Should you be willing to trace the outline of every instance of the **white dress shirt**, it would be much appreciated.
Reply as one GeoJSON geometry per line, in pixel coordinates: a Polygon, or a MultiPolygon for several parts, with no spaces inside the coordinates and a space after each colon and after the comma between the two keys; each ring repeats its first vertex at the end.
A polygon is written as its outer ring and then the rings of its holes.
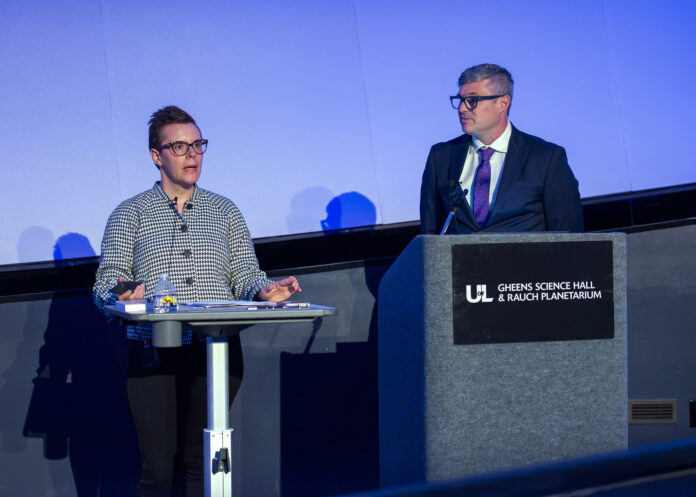
{"type": "Polygon", "coordinates": [[[459,181],[462,188],[468,190],[465,198],[469,204],[473,209],[472,198],[472,194],[474,187],[475,174],[480,162],[480,156],[479,149],[486,147],[491,148],[496,152],[490,157],[491,175],[491,187],[489,190],[489,201],[490,209],[492,209],[494,204],[499,182],[504,165],[506,155],[511,134],[511,123],[508,121],[506,128],[502,134],[493,142],[489,145],[484,145],[478,138],[473,137],[465,159],[464,166],[459,181]]]}

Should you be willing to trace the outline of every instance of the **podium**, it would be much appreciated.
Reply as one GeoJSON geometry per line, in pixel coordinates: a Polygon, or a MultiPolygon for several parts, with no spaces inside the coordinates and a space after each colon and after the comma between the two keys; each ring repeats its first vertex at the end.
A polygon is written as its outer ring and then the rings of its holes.
{"type": "Polygon", "coordinates": [[[232,446],[231,435],[233,431],[229,425],[228,337],[238,334],[244,329],[255,324],[311,322],[318,318],[336,314],[336,308],[313,305],[309,307],[275,307],[265,308],[260,301],[257,307],[205,308],[181,304],[176,312],[158,314],[150,312],[133,313],[125,312],[113,306],[105,306],[106,313],[128,321],[147,321],[152,323],[153,345],[157,347],[181,347],[182,324],[189,326],[198,334],[206,336],[207,374],[207,410],[208,428],[204,429],[204,488],[206,497],[232,497],[232,446]]]}
{"type": "Polygon", "coordinates": [[[441,236],[420,235],[411,242],[380,281],[378,310],[380,486],[442,480],[627,448],[626,252],[624,234],[575,234],[533,233],[441,236]]]}

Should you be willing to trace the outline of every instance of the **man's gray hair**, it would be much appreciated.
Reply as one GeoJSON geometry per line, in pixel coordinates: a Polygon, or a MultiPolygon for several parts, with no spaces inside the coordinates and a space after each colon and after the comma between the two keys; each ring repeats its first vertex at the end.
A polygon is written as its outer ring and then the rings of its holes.
{"type": "Polygon", "coordinates": [[[490,79],[488,86],[489,90],[494,94],[507,95],[512,99],[514,87],[514,83],[511,75],[509,71],[502,67],[494,64],[480,64],[466,69],[459,77],[458,84],[460,86],[467,83],[481,81],[485,79],[490,79]]]}

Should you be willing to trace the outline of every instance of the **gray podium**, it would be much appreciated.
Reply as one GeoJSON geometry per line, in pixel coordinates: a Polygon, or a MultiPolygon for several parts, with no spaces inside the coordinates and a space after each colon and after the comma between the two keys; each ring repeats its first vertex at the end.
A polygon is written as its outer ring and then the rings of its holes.
{"type": "Polygon", "coordinates": [[[380,480],[382,486],[447,479],[627,448],[626,290],[625,241],[624,234],[538,234],[419,236],[411,242],[383,278],[379,290],[379,396],[380,480]]]}
{"type": "Polygon", "coordinates": [[[182,324],[189,326],[198,334],[206,336],[207,370],[207,409],[208,427],[204,431],[204,488],[206,497],[232,497],[232,439],[232,429],[229,425],[228,337],[240,333],[243,329],[256,324],[285,322],[289,323],[310,322],[320,317],[337,314],[335,308],[314,305],[298,308],[265,308],[260,301],[257,307],[203,308],[180,304],[177,312],[158,314],[150,312],[128,313],[111,306],[104,306],[108,314],[130,321],[147,321],[152,323],[153,345],[157,347],[177,347],[182,345],[182,324]]]}

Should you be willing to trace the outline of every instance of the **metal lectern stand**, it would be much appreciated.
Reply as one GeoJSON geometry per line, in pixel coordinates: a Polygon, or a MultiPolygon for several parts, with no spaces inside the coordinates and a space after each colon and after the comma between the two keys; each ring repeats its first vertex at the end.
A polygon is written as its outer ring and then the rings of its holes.
{"type": "Polygon", "coordinates": [[[246,307],[235,307],[210,309],[181,304],[176,312],[160,314],[149,312],[131,313],[120,310],[113,306],[105,306],[105,313],[130,321],[152,321],[153,335],[153,346],[158,347],[181,347],[182,322],[192,328],[196,333],[206,336],[207,362],[207,409],[208,427],[204,431],[204,485],[206,497],[232,497],[231,439],[232,429],[229,425],[228,337],[240,333],[243,329],[256,324],[311,322],[320,317],[336,314],[336,309],[315,305],[299,308],[262,308],[263,303],[259,303],[259,308],[253,310],[246,307]]]}

